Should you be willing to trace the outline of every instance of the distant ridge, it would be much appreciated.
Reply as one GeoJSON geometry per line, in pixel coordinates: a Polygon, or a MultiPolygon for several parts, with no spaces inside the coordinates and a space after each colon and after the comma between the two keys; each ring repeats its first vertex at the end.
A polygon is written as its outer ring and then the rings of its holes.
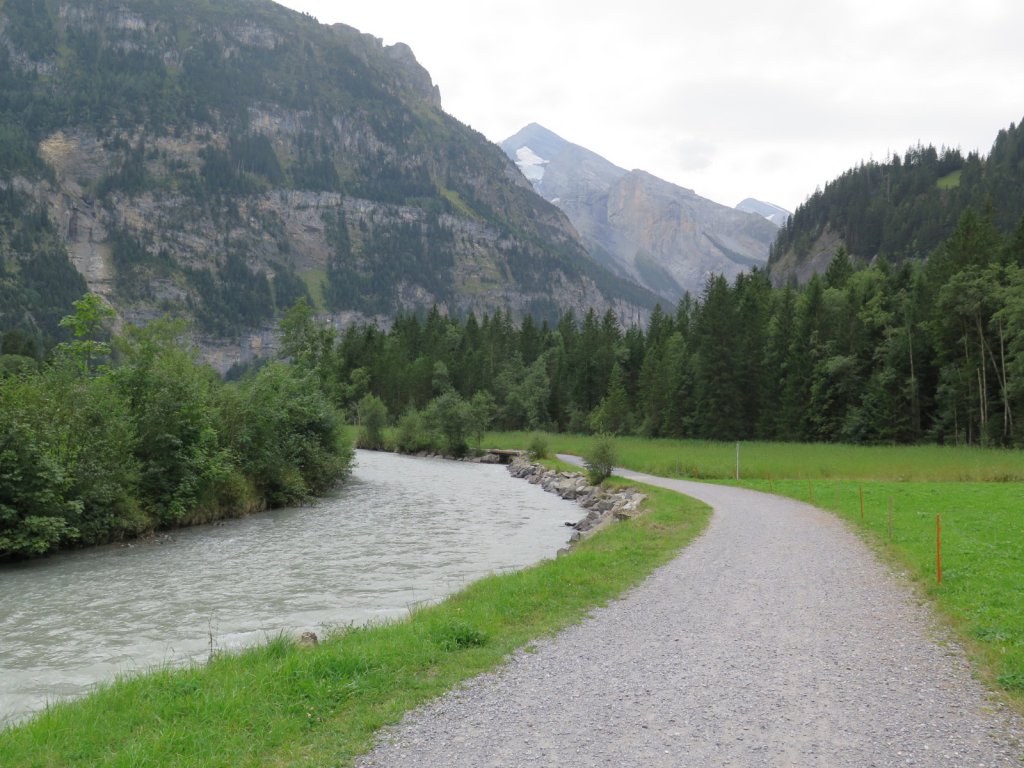
{"type": "MultiPolygon", "coordinates": [[[[641,170],[626,171],[590,150],[570,142],[534,122],[500,144],[541,196],[564,211],[580,234],[592,257],[604,266],[635,281],[669,301],[676,302],[686,293],[699,296],[711,274],[724,274],[730,279],[741,272],[765,265],[778,228],[760,211],[751,212],[727,208],[641,170]]],[[[773,205],[771,215],[785,212],[773,205]]]]}

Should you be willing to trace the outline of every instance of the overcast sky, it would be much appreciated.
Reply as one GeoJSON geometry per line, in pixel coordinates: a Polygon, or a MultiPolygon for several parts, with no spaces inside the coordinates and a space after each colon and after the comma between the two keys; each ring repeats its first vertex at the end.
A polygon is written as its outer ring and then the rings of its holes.
{"type": "Polygon", "coordinates": [[[920,142],[988,152],[998,130],[1024,118],[1024,2],[1020,0],[891,0],[887,2],[838,0],[518,0],[365,0],[356,4],[331,0],[284,0],[283,5],[310,13],[325,23],[343,22],[391,43],[406,42],[440,88],[445,110],[498,143],[533,121],[627,169],[640,168],[730,207],[749,195],[793,209],[816,189],[861,160],[881,160],[920,142]]]}

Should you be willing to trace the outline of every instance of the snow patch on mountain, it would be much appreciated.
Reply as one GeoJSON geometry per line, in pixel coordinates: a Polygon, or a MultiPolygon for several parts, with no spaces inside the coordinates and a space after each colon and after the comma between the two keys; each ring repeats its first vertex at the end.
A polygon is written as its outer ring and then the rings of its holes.
{"type": "Polygon", "coordinates": [[[516,164],[520,169],[524,176],[532,183],[537,184],[543,179],[547,165],[549,161],[542,158],[526,145],[516,150],[516,164]]]}
{"type": "Polygon", "coordinates": [[[789,211],[779,206],[752,198],[747,198],[737,205],[735,209],[750,213],[755,213],[762,216],[769,221],[779,227],[783,227],[791,215],[789,211]]]}

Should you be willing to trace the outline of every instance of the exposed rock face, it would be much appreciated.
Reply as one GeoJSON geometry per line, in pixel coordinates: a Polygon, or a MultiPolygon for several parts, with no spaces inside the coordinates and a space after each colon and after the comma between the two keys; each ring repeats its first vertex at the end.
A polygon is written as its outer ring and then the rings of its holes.
{"type": "MultiPolygon", "coordinates": [[[[195,318],[207,357],[221,368],[274,350],[276,320],[298,295],[307,294],[323,317],[340,324],[438,306],[444,313],[495,312],[553,318],[566,309],[614,311],[623,322],[646,318],[656,297],[596,267],[565,214],[536,195],[501,150],[442,111],[439,90],[406,44],[390,45],[345,25],[325,26],[266,0],[220,0],[212,4],[178,0],[63,0],[36,7],[33,25],[10,23],[10,7],[0,6],[0,51],[18,71],[10,103],[33,102],[42,116],[25,129],[40,161],[30,158],[12,171],[0,166],[0,185],[15,184],[43,204],[89,288],[107,298],[126,322],[141,322],[168,312],[195,318]],[[97,89],[79,100],[80,89],[97,89]]],[[[0,104],[0,125],[13,120],[0,104]]]]}
{"type": "Polygon", "coordinates": [[[790,283],[804,284],[815,274],[824,274],[843,241],[837,232],[827,225],[809,249],[807,254],[802,260],[792,250],[784,254],[773,264],[769,273],[773,285],[781,287],[790,283]]]}
{"type": "Polygon", "coordinates": [[[676,301],[685,293],[700,294],[711,274],[724,274],[730,279],[744,270],[765,265],[777,227],[761,215],[728,208],[640,170],[627,171],[614,165],[594,153],[570,143],[534,123],[501,144],[541,195],[562,209],[580,233],[592,256],[604,265],[639,282],[670,301],[676,301]]]}

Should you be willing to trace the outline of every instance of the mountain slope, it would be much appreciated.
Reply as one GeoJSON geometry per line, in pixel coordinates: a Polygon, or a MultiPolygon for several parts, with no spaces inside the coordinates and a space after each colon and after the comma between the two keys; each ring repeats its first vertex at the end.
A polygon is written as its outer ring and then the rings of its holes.
{"type": "Polygon", "coordinates": [[[864,162],[825,185],[799,207],[773,244],[770,272],[777,285],[794,278],[800,281],[825,270],[839,247],[844,247],[851,256],[867,261],[881,255],[892,261],[925,258],[950,236],[968,205],[981,212],[990,206],[994,224],[1005,233],[1013,230],[1024,215],[1024,125],[1013,125],[999,132],[987,158],[973,152],[965,155],[956,149],[917,146],[884,162],[864,162]]]}
{"type": "Polygon", "coordinates": [[[700,294],[710,274],[724,274],[730,278],[752,267],[765,265],[777,228],[762,216],[731,209],[698,196],[694,192],[665,182],[644,171],[626,171],[583,147],[572,144],[537,124],[530,124],[500,145],[542,196],[563,210],[578,230],[593,257],[620,274],[635,280],[670,301],[676,301],[686,292],[700,294]]]}
{"type": "MultiPolygon", "coordinates": [[[[505,310],[551,317],[565,308],[615,309],[623,319],[645,314],[655,301],[651,295],[596,268],[564,214],[535,194],[497,147],[441,111],[438,91],[406,45],[388,46],[345,25],[327,26],[265,0],[65,0],[58,6],[28,0],[4,0],[0,16],[0,186],[48,221],[90,288],[109,298],[125,320],[140,321],[167,311],[195,316],[210,345],[243,337],[251,348],[271,341],[276,313],[304,294],[339,321],[438,305],[451,312],[505,310]]],[[[31,255],[8,247],[0,257],[0,279],[14,292],[26,290],[20,276],[31,255]]],[[[0,316],[3,326],[39,327],[39,307],[0,316]]]]}

